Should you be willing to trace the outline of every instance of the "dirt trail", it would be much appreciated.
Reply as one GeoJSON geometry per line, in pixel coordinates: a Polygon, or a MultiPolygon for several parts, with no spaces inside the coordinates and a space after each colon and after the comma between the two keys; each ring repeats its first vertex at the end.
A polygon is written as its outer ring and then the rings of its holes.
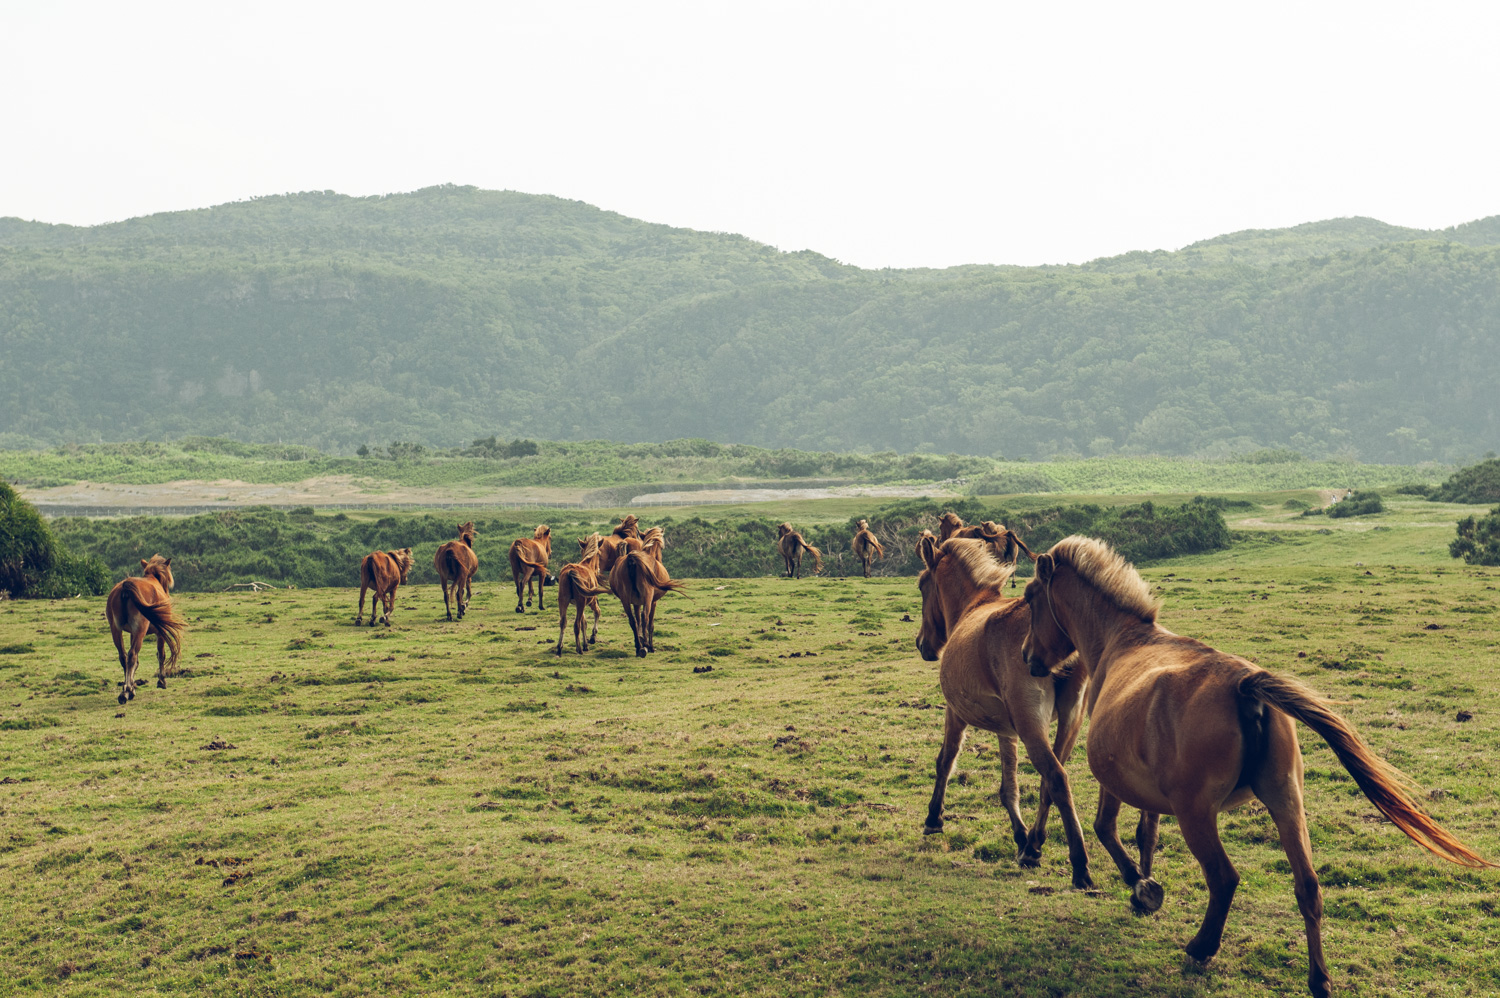
{"type": "Polygon", "coordinates": [[[52,506],[140,508],[212,504],[319,505],[366,503],[450,503],[471,501],[480,505],[505,503],[574,502],[587,490],[582,488],[522,487],[475,488],[471,486],[412,487],[348,476],[323,476],[290,483],[265,484],[231,480],[186,480],[147,485],[80,481],[70,485],[42,489],[22,487],[17,490],[30,502],[52,506]]]}

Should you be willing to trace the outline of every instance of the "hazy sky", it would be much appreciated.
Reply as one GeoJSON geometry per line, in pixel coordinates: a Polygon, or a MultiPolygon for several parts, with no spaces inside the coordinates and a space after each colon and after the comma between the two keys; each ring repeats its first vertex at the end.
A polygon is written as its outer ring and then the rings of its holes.
{"type": "Polygon", "coordinates": [[[300,189],[380,194],[448,182],[560,195],[656,222],[741,233],[788,250],[810,248],[865,267],[1078,261],[1133,249],[1172,248],[1223,232],[1357,214],[1432,229],[1500,212],[1500,71],[1495,60],[1500,4],[1263,3],[1225,4],[656,3],[83,3],[0,0],[0,214],[79,225],[300,189]]]}

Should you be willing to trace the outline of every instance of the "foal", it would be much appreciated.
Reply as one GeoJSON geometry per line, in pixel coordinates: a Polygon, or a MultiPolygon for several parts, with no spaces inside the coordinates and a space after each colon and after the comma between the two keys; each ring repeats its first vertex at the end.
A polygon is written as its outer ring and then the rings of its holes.
{"type": "Polygon", "coordinates": [[[597,597],[611,592],[606,582],[602,582],[599,576],[600,536],[596,533],[579,541],[582,552],[578,562],[566,564],[557,575],[557,601],[560,613],[559,635],[555,651],[558,656],[562,656],[563,640],[570,605],[577,608],[574,626],[576,651],[581,654],[596,641],[600,610],[597,597]],[[585,639],[583,621],[585,608],[593,609],[593,632],[585,639]]]}
{"type": "Polygon", "coordinates": [[[170,558],[163,559],[158,553],[148,560],[141,560],[142,577],[128,577],[114,587],[107,598],[106,616],[124,675],[118,702],[122,705],[134,698],[136,686],[135,677],[139,654],[146,635],[156,633],[158,657],[157,687],[165,689],[167,676],[176,674],[182,636],[186,629],[186,622],[174,614],[168,594],[175,583],[170,567],[170,558]],[[130,633],[129,652],[125,648],[124,633],[130,633]]]}
{"type": "Polygon", "coordinates": [[[852,551],[862,564],[864,578],[870,577],[870,564],[872,560],[884,557],[884,551],[875,535],[869,528],[867,520],[861,518],[851,543],[852,551]]]}
{"type": "Polygon", "coordinates": [[[449,602],[450,586],[458,611],[458,619],[462,619],[472,595],[471,581],[477,571],[477,558],[473,546],[475,535],[473,521],[458,526],[459,540],[445,542],[435,551],[434,564],[442,587],[448,619],[453,620],[453,611],[449,602]]]}
{"type": "Polygon", "coordinates": [[[538,610],[545,610],[545,588],[553,579],[547,574],[547,564],[550,559],[551,546],[550,529],[547,525],[539,525],[534,530],[533,537],[514,540],[509,548],[509,560],[518,597],[516,612],[525,612],[522,603],[524,586],[525,605],[529,606],[532,601],[532,584],[534,575],[537,583],[538,610]]]}
{"type": "Polygon", "coordinates": [[[361,626],[365,599],[367,590],[374,590],[369,625],[374,627],[380,607],[384,604],[383,623],[389,627],[394,605],[397,586],[407,584],[409,572],[414,562],[410,547],[387,552],[373,552],[362,559],[360,567],[361,591],[355,626],[361,626]]]}
{"type": "Polygon", "coordinates": [[[923,602],[917,649],[925,661],[941,660],[939,676],[945,700],[944,739],[937,759],[935,784],[923,833],[941,832],[945,789],[969,726],[997,734],[1002,761],[1001,799],[1010,818],[1020,866],[1038,866],[1051,802],[1057,801],[1068,845],[1074,887],[1092,887],[1086,848],[1064,765],[1074,746],[1082,720],[1081,697],[1088,684],[1087,672],[1067,662],[1038,676],[1029,673],[1019,650],[1028,628],[1028,612],[1023,600],[1003,598],[1001,590],[1014,568],[996,563],[986,541],[956,538],[940,544],[930,534],[920,540],[918,550],[926,566],[918,580],[923,602]],[[1041,776],[1040,808],[1035,823],[1029,832],[1019,812],[1016,740],[1023,742],[1029,760],[1041,776]],[[1056,737],[1049,745],[1048,726],[1055,716],[1059,722],[1056,737]]]}
{"type": "Polygon", "coordinates": [[[1037,558],[1037,572],[1023,595],[1032,612],[1023,652],[1033,675],[1042,675],[1075,650],[1092,678],[1086,701],[1091,722],[1086,755],[1101,788],[1094,829],[1132,890],[1132,903],[1138,911],[1154,911],[1162,905],[1163,889],[1150,877],[1160,814],[1175,814],[1185,844],[1203,868],[1210,898],[1202,925],[1185,950],[1200,965],[1217,953],[1239,877],[1219,838],[1217,814],[1257,797],[1271,813],[1290,867],[1307,938],[1310,993],[1328,996],[1330,981],[1321,939],[1322,901],[1303,806],[1303,765],[1294,721],[1301,721],[1323,738],[1375,808],[1420,846],[1449,861],[1471,867],[1492,866],[1424,813],[1399,786],[1410,781],[1370,751],[1347,722],[1301,683],[1162,628],[1156,620],[1158,606],[1137,571],[1106,543],[1073,535],[1037,558]],[[1142,809],[1136,836],[1140,865],[1125,852],[1115,826],[1122,802],[1142,809]]]}
{"type": "Polygon", "coordinates": [[[788,523],[784,522],[778,525],[778,548],[786,564],[786,577],[800,578],[800,568],[803,550],[811,552],[815,560],[814,574],[821,573],[821,553],[819,549],[806,543],[801,534],[788,523]]]}

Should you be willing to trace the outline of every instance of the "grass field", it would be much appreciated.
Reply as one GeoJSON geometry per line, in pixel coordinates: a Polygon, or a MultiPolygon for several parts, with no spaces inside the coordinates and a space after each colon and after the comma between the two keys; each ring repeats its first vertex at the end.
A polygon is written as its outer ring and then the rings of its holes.
{"type": "MultiPolygon", "coordinates": [[[[0,995],[189,992],[234,995],[468,994],[1249,995],[1305,993],[1306,956],[1286,865],[1267,815],[1254,805],[1223,817],[1224,840],[1243,877],[1220,955],[1206,972],[1184,968],[1181,949],[1202,917],[1207,891],[1169,818],[1157,867],[1168,901],[1149,919],[1131,916],[1123,885],[1097,842],[1089,850],[1102,897],[1072,892],[1057,820],[1040,870],[1017,869],[1001,807],[993,741],[971,736],[949,794],[947,834],[921,836],[942,719],[935,669],[912,651],[920,603],[912,578],[699,581],[662,604],[656,656],[635,660],[618,606],[608,606],[595,651],[555,658],[556,613],[515,615],[508,585],[483,584],[465,621],[446,623],[435,586],[402,590],[391,630],[353,628],[354,590],[181,595],[176,603],[190,622],[182,676],[116,706],[117,666],[98,599],[0,605],[0,995]]],[[[1457,508],[1412,501],[1368,521],[1280,518],[1219,555],[1190,557],[1144,570],[1165,600],[1162,623],[1302,678],[1336,699],[1378,752],[1416,778],[1434,814],[1484,855],[1500,858],[1496,747],[1500,718],[1500,570],[1467,569],[1446,556],[1457,508]]],[[[1377,816],[1320,741],[1304,730],[1311,836],[1326,895],[1325,943],[1339,993],[1476,995],[1500,992],[1500,871],[1469,872],[1427,856],[1377,816]]],[[[1070,767],[1086,827],[1097,792],[1079,750],[1070,767]]]]}

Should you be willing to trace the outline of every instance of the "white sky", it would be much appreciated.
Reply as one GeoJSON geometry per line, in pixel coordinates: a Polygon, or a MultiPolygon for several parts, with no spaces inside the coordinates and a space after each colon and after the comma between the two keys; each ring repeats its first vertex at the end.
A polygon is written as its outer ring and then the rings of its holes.
{"type": "Polygon", "coordinates": [[[1276,3],[1097,4],[1023,3],[374,3],[85,3],[0,0],[0,214],[81,225],[286,191],[395,192],[446,182],[556,194],[656,222],[741,233],[788,250],[810,248],[864,267],[1077,261],[1134,249],[1173,248],[1224,232],[1356,214],[1429,229],[1500,213],[1500,4],[1276,3]]]}

